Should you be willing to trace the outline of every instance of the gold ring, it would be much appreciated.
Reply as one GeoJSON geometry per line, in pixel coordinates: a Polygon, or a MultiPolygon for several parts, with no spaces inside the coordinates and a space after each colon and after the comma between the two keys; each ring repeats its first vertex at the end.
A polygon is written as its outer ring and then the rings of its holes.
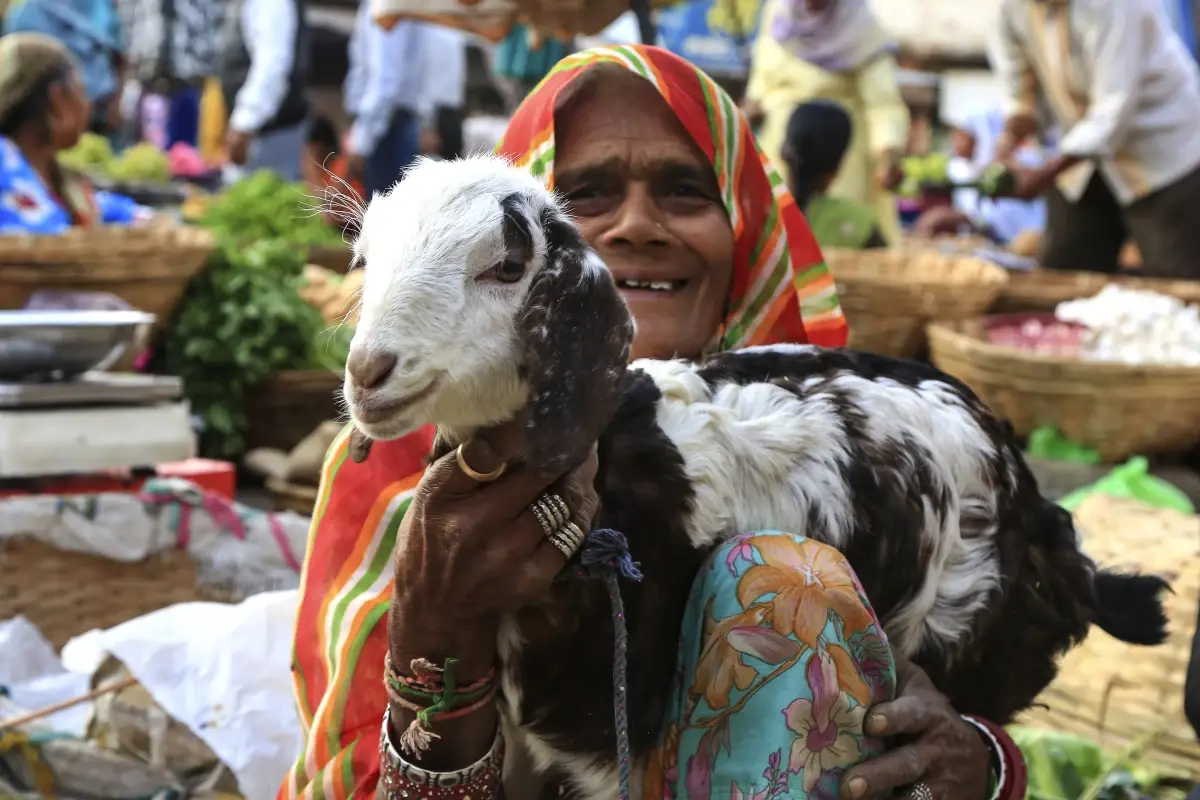
{"type": "Polygon", "coordinates": [[[461,471],[473,480],[479,483],[488,483],[493,482],[501,477],[505,472],[507,468],[507,464],[503,463],[496,469],[488,473],[482,473],[470,467],[466,462],[463,451],[465,443],[459,445],[455,452],[456,462],[461,471]]]}

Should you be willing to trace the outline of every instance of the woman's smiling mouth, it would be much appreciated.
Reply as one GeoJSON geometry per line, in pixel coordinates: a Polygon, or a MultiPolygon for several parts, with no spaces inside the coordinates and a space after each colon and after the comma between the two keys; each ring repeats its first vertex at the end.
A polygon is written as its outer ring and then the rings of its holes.
{"type": "Polygon", "coordinates": [[[687,284],[688,280],[626,280],[618,279],[616,282],[619,289],[623,291],[643,291],[667,293],[680,291],[687,284]]]}

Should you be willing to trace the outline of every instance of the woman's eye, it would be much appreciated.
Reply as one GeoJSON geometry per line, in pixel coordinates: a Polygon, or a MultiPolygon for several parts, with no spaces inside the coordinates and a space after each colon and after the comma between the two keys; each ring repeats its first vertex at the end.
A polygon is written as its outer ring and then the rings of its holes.
{"type": "Polygon", "coordinates": [[[517,261],[507,260],[496,265],[486,272],[485,276],[492,278],[503,283],[515,283],[520,281],[524,276],[526,267],[524,263],[517,261]]]}
{"type": "Polygon", "coordinates": [[[671,188],[669,195],[679,197],[689,197],[708,198],[708,194],[701,188],[696,186],[684,184],[677,184],[671,188]]]}

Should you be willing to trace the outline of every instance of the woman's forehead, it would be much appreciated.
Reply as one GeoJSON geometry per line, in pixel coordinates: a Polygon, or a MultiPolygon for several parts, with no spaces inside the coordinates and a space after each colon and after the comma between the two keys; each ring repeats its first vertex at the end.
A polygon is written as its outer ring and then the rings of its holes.
{"type": "Polygon", "coordinates": [[[591,81],[557,110],[555,116],[555,172],[557,183],[577,171],[621,173],[671,170],[701,172],[712,176],[712,166],[665,100],[648,81],[623,70],[619,73],[606,72],[591,81]]]}

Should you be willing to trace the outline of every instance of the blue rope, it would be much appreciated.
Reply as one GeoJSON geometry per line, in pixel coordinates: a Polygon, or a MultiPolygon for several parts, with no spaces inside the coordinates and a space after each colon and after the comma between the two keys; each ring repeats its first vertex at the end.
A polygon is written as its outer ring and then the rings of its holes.
{"type": "Polygon", "coordinates": [[[602,578],[609,595],[614,633],[613,692],[620,793],[621,800],[630,800],[631,751],[627,707],[627,628],[619,581],[621,577],[634,581],[642,581],[643,575],[638,565],[632,558],[625,535],[613,529],[599,529],[591,532],[586,538],[578,554],[578,565],[575,569],[576,578],[602,578]]]}

